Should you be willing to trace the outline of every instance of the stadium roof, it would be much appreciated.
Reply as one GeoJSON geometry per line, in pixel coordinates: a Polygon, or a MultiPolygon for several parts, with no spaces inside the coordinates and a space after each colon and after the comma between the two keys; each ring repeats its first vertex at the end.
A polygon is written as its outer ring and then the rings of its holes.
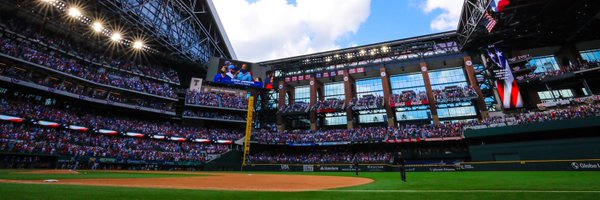
{"type": "Polygon", "coordinates": [[[2,2],[2,4],[11,8],[20,9],[28,14],[32,19],[53,24],[60,30],[82,34],[88,33],[92,28],[102,35],[107,36],[114,41],[118,41],[135,48],[151,51],[158,51],[169,57],[179,60],[206,65],[212,57],[236,58],[233,50],[213,5],[211,0],[119,0],[85,1],[55,0],[33,1],[18,0],[2,2]]]}
{"type": "Polygon", "coordinates": [[[600,4],[595,0],[511,0],[509,6],[501,13],[491,12],[489,8],[493,0],[466,0],[463,9],[458,29],[459,41],[464,49],[475,49],[497,43],[508,48],[520,49],[559,45],[600,39],[600,4]],[[487,10],[499,22],[490,34],[486,28],[484,15],[487,10]]]}
{"type": "Polygon", "coordinates": [[[110,0],[97,2],[115,13],[119,13],[120,19],[134,26],[140,27],[151,39],[160,43],[172,52],[195,61],[199,61],[202,63],[207,63],[211,57],[236,58],[235,54],[213,5],[211,0],[110,0]]]}
{"type": "Polygon", "coordinates": [[[387,59],[394,60],[401,60],[407,58],[412,58],[444,53],[458,51],[458,47],[456,44],[456,35],[455,31],[444,32],[390,41],[372,44],[329,51],[293,57],[261,62],[257,64],[270,67],[275,70],[291,71],[300,70],[314,70],[323,67],[338,65],[344,65],[359,64],[362,62],[371,63],[377,60],[387,59]]]}

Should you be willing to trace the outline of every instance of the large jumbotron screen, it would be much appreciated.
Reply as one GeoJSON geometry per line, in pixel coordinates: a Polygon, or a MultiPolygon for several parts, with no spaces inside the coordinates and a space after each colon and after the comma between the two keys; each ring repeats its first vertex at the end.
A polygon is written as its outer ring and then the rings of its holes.
{"type": "Polygon", "coordinates": [[[268,88],[272,87],[272,73],[267,69],[251,62],[220,58],[213,58],[209,64],[206,80],[212,82],[216,83],[263,88],[268,88]]]}

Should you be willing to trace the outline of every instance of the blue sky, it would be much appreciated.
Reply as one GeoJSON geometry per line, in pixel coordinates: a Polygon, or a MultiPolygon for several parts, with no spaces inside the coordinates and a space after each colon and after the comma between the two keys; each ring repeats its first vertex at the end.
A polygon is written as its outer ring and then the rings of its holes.
{"type": "Polygon", "coordinates": [[[430,29],[430,23],[441,11],[437,10],[427,14],[421,10],[417,4],[404,0],[373,0],[371,3],[371,12],[366,22],[360,26],[360,28],[356,34],[343,39],[339,41],[344,47],[349,47],[353,45],[363,45],[411,37],[433,33],[441,31],[430,29]]]}
{"type": "Polygon", "coordinates": [[[255,62],[319,52],[336,49],[400,39],[455,29],[457,25],[463,0],[213,0],[219,16],[238,59],[255,62]]]}

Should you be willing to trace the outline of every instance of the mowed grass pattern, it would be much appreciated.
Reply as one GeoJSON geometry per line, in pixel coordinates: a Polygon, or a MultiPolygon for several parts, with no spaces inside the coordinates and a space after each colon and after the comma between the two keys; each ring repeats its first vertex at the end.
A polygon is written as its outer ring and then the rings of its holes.
{"type": "MultiPolygon", "coordinates": [[[[399,173],[387,172],[380,173],[361,173],[360,176],[375,179],[373,183],[360,186],[324,191],[302,192],[255,192],[166,189],[81,186],[42,184],[26,184],[0,183],[0,189],[1,199],[83,199],[87,200],[104,199],[248,199],[342,199],[346,200],[363,199],[500,199],[570,199],[598,199],[600,195],[600,172],[440,172],[436,173],[418,172],[408,174],[408,183],[400,182],[399,173]]],[[[149,174],[113,172],[96,172],[84,174],[91,176],[110,176],[110,178],[139,178],[154,177],[193,176],[188,174],[149,174]]],[[[298,175],[305,174],[318,175],[353,176],[353,173],[288,173],[298,175]]],[[[1,171],[0,176],[5,179],[26,179],[31,177],[13,176],[9,171],[1,171]]],[[[258,172],[244,172],[248,173],[260,173],[258,172]]]]}

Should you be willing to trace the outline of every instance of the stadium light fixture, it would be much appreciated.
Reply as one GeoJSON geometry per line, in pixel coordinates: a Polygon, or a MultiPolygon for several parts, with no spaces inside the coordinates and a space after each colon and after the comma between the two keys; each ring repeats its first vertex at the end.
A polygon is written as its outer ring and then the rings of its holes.
{"type": "Polygon", "coordinates": [[[102,23],[98,22],[94,22],[92,25],[93,30],[96,32],[101,32],[103,30],[103,26],[102,23]]]}
{"type": "Polygon", "coordinates": [[[135,49],[139,49],[138,50],[143,48],[144,45],[142,41],[135,41],[133,44],[133,48],[135,49]]]}
{"type": "Polygon", "coordinates": [[[77,8],[76,7],[72,7],[68,9],[68,14],[69,16],[77,18],[78,17],[82,16],[82,15],[81,11],[77,8]]]}
{"type": "Polygon", "coordinates": [[[389,47],[385,46],[384,45],[381,49],[383,53],[385,53],[389,52],[389,47]]]}
{"type": "Polygon", "coordinates": [[[110,38],[111,40],[117,42],[121,40],[122,38],[122,37],[120,33],[113,33],[111,37],[110,38]]]}
{"type": "Polygon", "coordinates": [[[363,50],[360,50],[359,53],[362,57],[363,56],[367,53],[366,52],[363,48],[363,50]]]}

